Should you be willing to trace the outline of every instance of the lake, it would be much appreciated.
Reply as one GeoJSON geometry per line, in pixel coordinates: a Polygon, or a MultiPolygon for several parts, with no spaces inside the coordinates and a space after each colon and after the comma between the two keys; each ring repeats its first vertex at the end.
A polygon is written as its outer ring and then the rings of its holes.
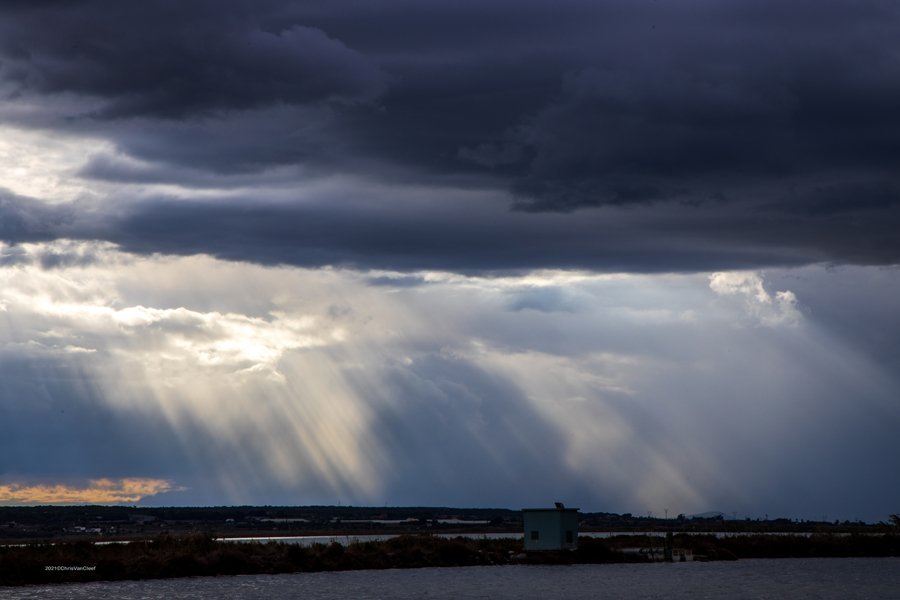
{"type": "Polygon", "coordinates": [[[380,599],[488,599],[539,598],[543,600],[574,600],[602,598],[654,598],[670,600],[707,598],[752,599],[799,598],[841,599],[900,598],[900,558],[819,558],[815,559],[747,559],[735,562],[630,564],[553,566],[510,566],[419,569],[196,578],[0,588],[0,598],[12,600],[87,600],[113,598],[128,600],[225,599],[273,600],[295,598],[307,600],[380,599]]]}
{"type": "MultiPolygon", "coordinates": [[[[360,535],[312,535],[284,536],[228,537],[216,538],[216,541],[232,543],[282,543],[309,546],[317,544],[329,544],[335,542],[344,545],[367,542],[381,542],[397,537],[401,534],[362,534],[360,535]]],[[[805,532],[796,533],[786,532],[677,532],[683,535],[726,537],[749,535],[784,536],[810,537],[816,534],[805,532]]],[[[438,537],[450,539],[460,537],[475,539],[522,539],[523,534],[510,532],[504,533],[476,533],[442,533],[432,534],[438,537]]],[[[592,538],[605,539],[620,536],[636,536],[665,537],[667,533],[662,531],[640,532],[578,532],[578,538],[592,538]]],[[[110,543],[130,543],[124,540],[114,542],[95,542],[99,544],[110,543]]],[[[830,534],[837,537],[843,537],[851,535],[847,533],[830,534]]]]}

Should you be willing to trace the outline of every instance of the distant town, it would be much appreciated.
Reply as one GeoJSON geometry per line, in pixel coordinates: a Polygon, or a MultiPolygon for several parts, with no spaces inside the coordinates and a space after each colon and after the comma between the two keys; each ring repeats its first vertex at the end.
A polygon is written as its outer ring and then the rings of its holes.
{"type": "MultiPolygon", "coordinates": [[[[156,537],[162,534],[183,535],[200,533],[217,537],[339,536],[424,533],[461,534],[522,533],[522,512],[518,510],[489,508],[413,507],[293,506],[180,507],[100,506],[0,506],[0,543],[12,543],[32,540],[81,539],[127,540],[156,537]]],[[[900,519],[874,524],[860,522],[793,520],[785,518],[759,519],[740,519],[720,513],[688,516],[681,514],[667,518],[651,515],[618,514],[599,512],[582,512],[578,514],[580,532],[639,533],[654,531],[710,533],[886,533],[895,531],[900,519]]]]}

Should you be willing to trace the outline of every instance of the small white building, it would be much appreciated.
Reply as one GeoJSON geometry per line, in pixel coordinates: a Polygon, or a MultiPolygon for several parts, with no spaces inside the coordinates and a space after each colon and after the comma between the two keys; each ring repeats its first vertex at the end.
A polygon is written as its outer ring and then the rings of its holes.
{"type": "Polygon", "coordinates": [[[560,503],[556,503],[556,508],[538,509],[523,509],[524,537],[524,550],[529,551],[554,550],[573,550],[577,548],[578,508],[566,508],[560,503]]]}

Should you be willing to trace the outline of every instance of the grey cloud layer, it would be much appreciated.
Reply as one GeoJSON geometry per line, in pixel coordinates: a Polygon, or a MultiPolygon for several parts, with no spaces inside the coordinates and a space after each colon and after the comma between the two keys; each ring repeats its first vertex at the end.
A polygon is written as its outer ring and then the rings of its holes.
{"type": "Polygon", "coordinates": [[[305,103],[328,99],[355,100],[375,95],[383,85],[383,77],[375,65],[318,29],[297,24],[271,32],[254,25],[252,11],[238,6],[234,12],[218,10],[218,4],[157,2],[130,4],[100,1],[62,4],[11,15],[3,27],[4,75],[23,89],[43,93],[71,92],[98,97],[105,101],[94,116],[102,118],[147,117],[178,118],[220,110],[247,109],[278,103],[305,103]]]}
{"type": "Polygon", "coordinates": [[[852,215],[827,213],[810,216],[763,209],[747,213],[720,206],[695,208],[688,223],[679,207],[639,207],[624,211],[603,210],[578,216],[554,213],[538,217],[528,212],[509,212],[492,196],[468,198],[443,190],[454,201],[442,205],[420,204],[394,196],[378,201],[386,193],[350,187],[341,191],[341,197],[374,196],[374,202],[341,202],[325,197],[311,203],[294,205],[245,197],[219,199],[215,202],[158,197],[111,206],[74,203],[51,207],[27,198],[0,194],[0,221],[4,238],[12,243],[67,239],[103,239],[134,253],[207,254],[230,260],[315,267],[326,265],[410,271],[426,269],[466,272],[517,271],[544,268],[566,268],[616,272],[688,272],[826,263],[889,264],[898,262],[896,234],[900,208],[896,207],[852,215]]]}
{"type": "Polygon", "coordinates": [[[124,156],[143,161],[140,167],[108,155],[90,158],[80,175],[100,182],[175,183],[198,187],[228,187],[236,174],[265,174],[274,167],[297,166],[297,202],[271,205],[248,196],[240,203],[142,203],[113,226],[93,225],[96,236],[153,252],[203,251],[248,260],[305,264],[355,262],[374,266],[464,268],[523,268],[534,265],[656,270],[831,261],[881,264],[900,261],[900,243],[889,232],[900,227],[900,116],[900,64],[897,60],[900,11],[891,2],[678,2],[408,2],[398,0],[371,6],[337,2],[122,3],[87,0],[7,5],[0,12],[0,73],[14,102],[48,103],[28,116],[32,125],[109,138],[124,156]],[[386,195],[376,199],[363,183],[344,189],[346,197],[316,208],[299,201],[310,178],[348,175],[394,187],[420,185],[438,211],[412,213],[386,195]],[[479,189],[515,212],[494,211],[486,225],[481,211],[457,205],[452,189],[479,189]],[[336,206],[369,196],[371,213],[362,217],[336,206]],[[503,249],[479,249],[492,236],[503,249]],[[447,212],[456,216],[448,229],[440,225],[447,212]],[[67,112],[60,97],[78,98],[67,112]],[[297,222],[294,235],[285,235],[284,224],[297,222]]]}

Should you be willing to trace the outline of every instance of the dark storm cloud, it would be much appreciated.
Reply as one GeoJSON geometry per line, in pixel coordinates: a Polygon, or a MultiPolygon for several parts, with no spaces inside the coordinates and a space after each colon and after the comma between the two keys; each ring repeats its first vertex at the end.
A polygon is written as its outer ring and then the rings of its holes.
{"type": "Polygon", "coordinates": [[[0,188],[0,239],[11,242],[26,242],[51,240],[57,237],[65,237],[66,224],[72,221],[75,213],[71,205],[53,206],[48,206],[40,202],[13,194],[0,188]]]}
{"type": "Polygon", "coordinates": [[[354,101],[376,96],[384,85],[384,75],[367,59],[317,28],[296,24],[273,32],[260,28],[248,3],[232,12],[216,3],[205,2],[183,3],[169,2],[125,3],[101,1],[49,5],[10,14],[2,22],[3,75],[26,92],[50,93],[71,92],[103,98],[104,102],[94,115],[101,118],[146,117],[182,118],[199,113],[233,109],[246,109],[280,103],[303,103],[327,100],[354,101]]]}
{"type": "Polygon", "coordinates": [[[229,185],[229,181],[214,181],[211,176],[218,177],[257,173],[276,166],[302,165],[320,172],[339,171],[353,171],[355,159],[351,140],[346,132],[337,131],[335,123],[340,116],[332,106],[307,106],[297,107],[275,106],[270,108],[239,113],[222,118],[154,122],[151,128],[142,120],[116,123],[116,144],[123,153],[149,163],[142,166],[131,165],[120,157],[96,156],[88,160],[81,175],[105,181],[148,183],[163,183],[167,181],[191,186],[210,187],[229,185]]]}
{"type": "MultiPolygon", "coordinates": [[[[529,212],[510,212],[492,196],[460,199],[444,204],[420,203],[362,187],[336,191],[337,199],[327,196],[299,204],[244,196],[197,200],[157,197],[123,201],[117,206],[79,202],[49,207],[35,200],[13,196],[0,199],[0,221],[4,240],[11,243],[48,241],[53,239],[106,240],[134,253],[207,254],[228,260],[316,267],[328,265],[365,269],[410,270],[428,269],[466,272],[517,271],[544,268],[563,268],[643,272],[724,270],[817,263],[894,264],[900,261],[896,238],[900,204],[878,209],[786,212],[779,207],[745,210],[726,205],[691,207],[690,220],[685,220],[682,206],[643,206],[621,211],[610,207],[584,213],[535,215],[529,212]],[[356,196],[367,196],[366,201],[350,201],[356,196]]],[[[85,257],[73,256],[64,260],[79,262],[85,257]]]]}
{"type": "Polygon", "coordinates": [[[384,117],[357,124],[357,132],[376,134],[382,153],[441,172],[470,169],[497,174],[519,197],[518,207],[530,210],[570,210],[586,206],[682,200],[692,202],[738,195],[761,178],[782,186],[837,170],[855,171],[862,177],[890,173],[900,156],[900,121],[894,108],[900,100],[900,65],[895,61],[898,8],[888,3],[814,3],[734,2],[726,4],[702,1],[673,3],[647,2],[467,4],[416,11],[401,1],[383,15],[367,14],[360,20],[337,9],[314,17],[322,27],[376,57],[397,76],[383,100],[384,117]]]}
{"type": "MultiPolygon", "coordinates": [[[[845,215],[864,214],[868,211],[882,211],[900,204],[900,181],[884,180],[873,180],[871,181],[849,181],[832,184],[824,184],[804,193],[795,193],[783,200],[785,208],[798,214],[806,214],[811,216],[830,215],[845,215]]],[[[772,204],[769,209],[779,209],[779,204],[772,204]]]]}
{"type": "Polygon", "coordinates": [[[330,207],[287,207],[277,204],[256,204],[251,212],[243,202],[230,200],[215,204],[181,201],[145,202],[124,214],[119,221],[108,221],[97,235],[88,224],[79,227],[84,238],[105,237],[131,251],[149,253],[162,248],[176,254],[210,253],[225,259],[310,266],[333,265],[404,270],[445,269],[471,272],[541,268],[579,268],[612,271],[687,271],[750,268],[762,266],[807,264],[813,262],[891,264],[900,261],[896,245],[896,226],[900,210],[878,211],[873,215],[855,214],[847,222],[847,215],[796,216],[790,219],[777,212],[747,214],[720,209],[696,211],[694,223],[684,224],[679,210],[637,209],[624,216],[608,211],[574,221],[563,215],[538,219],[526,214],[506,216],[500,208],[483,210],[470,206],[456,214],[449,210],[404,206],[391,214],[378,206],[330,207]],[[495,225],[501,218],[505,223],[500,231],[495,225]]]}
{"type": "MultiPolygon", "coordinates": [[[[813,239],[792,258],[764,247],[730,250],[730,239],[695,242],[663,221],[637,235],[628,220],[583,219],[576,223],[561,214],[552,219],[533,219],[528,213],[509,216],[501,209],[484,211],[470,205],[463,211],[431,207],[401,206],[391,212],[378,205],[292,207],[274,203],[256,203],[250,211],[244,202],[225,201],[214,204],[179,200],[158,200],[137,205],[116,222],[107,222],[99,235],[110,239],[130,251],[149,254],[161,248],[176,254],[208,253],[229,260],[250,260],[268,264],[323,265],[406,270],[433,269],[471,272],[521,270],[536,268],[593,268],[602,270],[679,271],[710,267],[736,268],[790,261],[800,263],[827,260],[827,249],[816,246],[822,241],[813,239]],[[497,219],[505,219],[502,231],[496,228],[497,219]]],[[[794,246],[795,233],[778,231],[780,242],[794,246]]],[[[740,223],[726,223],[734,236],[744,234],[740,223]]],[[[89,226],[85,226],[84,237],[94,237],[89,226]]]]}
{"type": "MultiPolygon", "coordinates": [[[[897,229],[900,151],[899,9],[894,2],[654,1],[550,2],[385,2],[374,5],[345,2],[118,2],[88,0],[7,5],[0,9],[0,72],[16,102],[40,103],[67,93],[82,102],[67,111],[52,103],[33,123],[111,139],[123,156],[94,156],[80,174],[99,181],[222,187],[247,183],[234,178],[286,166],[305,169],[295,183],[300,190],[311,175],[349,175],[387,185],[442,185],[423,192],[438,210],[414,212],[387,197],[369,203],[365,218],[342,208],[274,205],[248,198],[244,205],[164,202],[118,210],[118,217],[80,229],[145,252],[208,252],[237,259],[304,264],[349,263],[387,267],[491,268],[563,266],[644,270],[788,264],[816,261],[879,263],[898,261],[900,243],[889,232],[897,229]],[[489,215],[441,198],[448,186],[506,190],[505,204],[519,210],[489,215]]],[[[368,193],[362,184],[346,191],[352,201],[368,193]]]]}

